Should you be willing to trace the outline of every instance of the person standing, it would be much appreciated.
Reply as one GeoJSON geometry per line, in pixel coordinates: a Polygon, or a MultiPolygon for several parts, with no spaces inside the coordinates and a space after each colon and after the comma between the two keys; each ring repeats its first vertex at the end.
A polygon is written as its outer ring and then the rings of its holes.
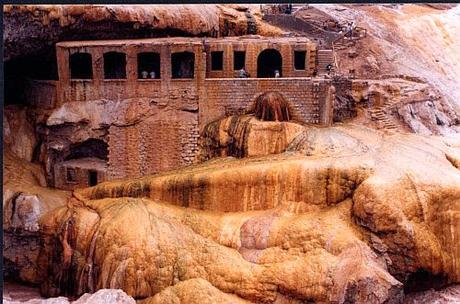
{"type": "Polygon", "coordinates": [[[239,78],[247,78],[249,77],[249,73],[245,70],[245,67],[242,67],[239,72],[239,78]]]}

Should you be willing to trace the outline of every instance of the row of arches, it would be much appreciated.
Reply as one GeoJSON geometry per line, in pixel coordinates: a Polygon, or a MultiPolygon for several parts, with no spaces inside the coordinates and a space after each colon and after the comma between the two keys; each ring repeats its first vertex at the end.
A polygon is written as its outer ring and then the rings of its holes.
{"type": "MultiPolygon", "coordinates": [[[[283,62],[282,57],[279,51],[274,49],[266,49],[260,53],[257,59],[257,78],[282,77],[282,70],[283,62]]],[[[161,79],[160,58],[160,54],[153,52],[143,52],[137,54],[137,73],[139,79],[161,79]]],[[[126,79],[126,64],[127,62],[125,53],[113,51],[112,52],[103,53],[104,79],[126,79]]],[[[194,53],[185,51],[171,54],[171,70],[172,78],[194,78],[195,60],[194,53]]],[[[70,55],[69,63],[71,79],[93,79],[93,67],[91,54],[80,52],[70,55]]],[[[295,69],[305,69],[305,52],[295,52],[294,61],[295,69]]],[[[245,69],[245,52],[235,52],[235,69],[245,69]]],[[[217,66],[222,70],[222,64],[216,64],[214,58],[212,66],[213,70],[217,66]]]]}
{"type": "MultiPolygon", "coordinates": [[[[126,64],[127,62],[125,53],[112,51],[103,54],[104,79],[126,79],[126,64]]],[[[137,73],[139,79],[161,79],[160,58],[160,54],[153,52],[144,52],[137,55],[138,70],[137,73]]],[[[93,67],[91,54],[80,52],[70,55],[69,61],[70,75],[71,79],[93,79],[93,67]]],[[[191,52],[179,52],[171,55],[172,78],[194,78],[194,54],[191,52]]]]}

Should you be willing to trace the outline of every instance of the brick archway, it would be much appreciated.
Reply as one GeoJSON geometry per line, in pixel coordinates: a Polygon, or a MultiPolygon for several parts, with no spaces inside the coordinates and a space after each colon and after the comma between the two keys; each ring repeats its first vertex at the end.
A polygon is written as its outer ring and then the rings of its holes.
{"type": "Polygon", "coordinates": [[[282,57],[279,51],[275,49],[266,49],[260,53],[257,60],[257,78],[275,78],[275,71],[277,70],[281,77],[282,69],[282,57]]]}

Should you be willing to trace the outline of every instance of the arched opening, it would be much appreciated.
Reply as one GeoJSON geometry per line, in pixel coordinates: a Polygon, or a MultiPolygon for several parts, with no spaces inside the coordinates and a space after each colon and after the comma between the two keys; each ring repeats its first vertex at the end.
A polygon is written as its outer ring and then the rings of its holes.
{"type": "Polygon", "coordinates": [[[171,56],[172,78],[194,78],[194,53],[184,51],[186,52],[182,52],[174,53],[171,56]]]}
{"type": "Polygon", "coordinates": [[[108,52],[104,54],[104,79],[126,79],[126,54],[118,52],[108,52]]]}
{"type": "Polygon", "coordinates": [[[275,77],[277,70],[280,78],[282,75],[282,59],[281,55],[278,50],[272,49],[266,49],[259,54],[257,61],[257,78],[271,78],[275,77]]]}
{"type": "Polygon", "coordinates": [[[152,52],[142,52],[137,55],[138,63],[138,79],[160,79],[160,54],[152,52]]]}
{"type": "Polygon", "coordinates": [[[91,54],[87,53],[75,53],[70,56],[69,60],[70,70],[70,74],[72,79],[93,79],[92,66],[92,61],[91,54]]]}
{"type": "Polygon", "coordinates": [[[104,160],[108,160],[108,145],[103,140],[91,138],[83,142],[78,144],[71,147],[68,156],[64,159],[66,160],[84,158],[98,158],[104,160]]]}
{"type": "Polygon", "coordinates": [[[108,152],[108,145],[103,140],[97,139],[88,139],[88,140],[71,146],[67,153],[67,155],[62,161],[58,162],[54,165],[54,186],[58,188],[70,190],[80,187],[94,186],[100,182],[106,179],[108,152]]]}

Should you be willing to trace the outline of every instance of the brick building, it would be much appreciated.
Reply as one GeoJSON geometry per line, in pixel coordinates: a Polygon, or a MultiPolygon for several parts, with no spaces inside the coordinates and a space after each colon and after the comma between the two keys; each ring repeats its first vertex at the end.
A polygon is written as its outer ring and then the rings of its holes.
{"type": "MultiPolygon", "coordinates": [[[[248,110],[257,96],[267,91],[278,91],[287,99],[293,110],[293,119],[302,123],[329,125],[332,119],[331,109],[333,100],[330,93],[331,81],[315,74],[325,69],[318,68],[318,53],[332,61],[332,50],[317,50],[317,46],[308,39],[300,37],[275,37],[246,36],[222,38],[168,38],[102,41],[83,41],[61,42],[56,45],[59,79],[56,83],[54,108],[69,102],[81,102],[99,100],[109,100],[125,103],[132,102],[131,111],[136,111],[136,100],[149,100],[156,110],[156,114],[130,127],[110,126],[106,141],[108,148],[106,166],[101,167],[106,173],[99,175],[98,181],[150,174],[181,167],[192,163],[197,151],[200,131],[207,123],[225,116],[244,112],[248,110]],[[244,67],[250,78],[238,78],[239,70],[244,67]],[[274,78],[276,69],[280,73],[279,78],[274,78]]],[[[60,169],[54,170],[55,185],[64,188],[75,187],[62,185],[65,175],[62,170],[65,164],[56,164],[60,169]]],[[[88,186],[87,179],[76,186],[88,186]]]]}

